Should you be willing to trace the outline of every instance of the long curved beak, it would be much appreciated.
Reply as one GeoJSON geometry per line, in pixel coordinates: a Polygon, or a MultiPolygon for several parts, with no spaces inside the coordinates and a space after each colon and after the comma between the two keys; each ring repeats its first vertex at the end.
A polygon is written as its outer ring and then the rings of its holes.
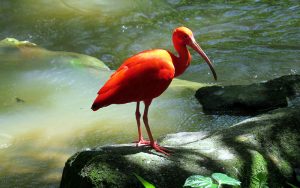
{"type": "Polygon", "coordinates": [[[190,44],[188,45],[190,46],[198,53],[199,53],[206,62],[210,68],[211,71],[213,75],[215,80],[217,80],[217,75],[214,69],[214,67],[212,63],[208,57],[202,49],[195,40],[193,37],[192,40],[190,44]]]}

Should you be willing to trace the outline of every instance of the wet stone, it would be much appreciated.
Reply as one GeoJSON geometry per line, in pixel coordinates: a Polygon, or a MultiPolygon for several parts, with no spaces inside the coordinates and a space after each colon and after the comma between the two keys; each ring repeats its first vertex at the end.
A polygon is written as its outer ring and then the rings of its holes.
{"type": "Polygon", "coordinates": [[[291,98],[299,96],[300,88],[300,75],[287,75],[289,76],[284,76],[262,83],[256,83],[249,85],[216,86],[206,87],[201,88],[197,90],[195,96],[202,106],[205,113],[210,114],[224,114],[247,115],[254,115],[282,107],[286,107],[288,104],[287,98],[291,98]]]}

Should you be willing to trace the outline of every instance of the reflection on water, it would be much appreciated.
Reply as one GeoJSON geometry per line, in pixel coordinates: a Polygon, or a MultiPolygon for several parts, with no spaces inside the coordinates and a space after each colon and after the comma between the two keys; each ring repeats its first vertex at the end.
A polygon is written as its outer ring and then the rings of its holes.
{"type": "MultiPolygon", "coordinates": [[[[24,1],[18,0],[13,1],[3,0],[0,4],[0,39],[8,37],[31,41],[48,49],[77,52],[94,56],[104,61],[113,70],[127,57],[141,50],[152,48],[163,48],[172,50],[171,35],[173,28],[184,24],[193,30],[196,38],[215,64],[220,84],[245,84],[273,78],[285,74],[299,73],[300,45],[299,27],[300,9],[298,1],[291,0],[282,2],[276,1],[183,1],[177,0],[157,1],[142,1],[130,0],[120,1],[94,0],[87,2],[72,0],[38,1],[28,0],[24,1]]],[[[134,114],[135,104],[114,105],[93,113],[89,108],[99,88],[109,76],[110,72],[99,69],[97,60],[70,53],[60,53],[28,48],[0,48],[0,187],[58,187],[63,166],[66,159],[76,151],[105,144],[131,142],[137,138],[134,114]]],[[[167,92],[155,101],[150,110],[150,121],[154,136],[158,138],[168,133],[183,131],[214,130],[238,122],[246,117],[204,115],[198,103],[193,97],[195,89],[202,86],[201,84],[179,80],[175,80],[167,92]]],[[[193,64],[181,78],[187,80],[207,83],[212,82],[212,77],[202,59],[193,53],[193,64]]]]}

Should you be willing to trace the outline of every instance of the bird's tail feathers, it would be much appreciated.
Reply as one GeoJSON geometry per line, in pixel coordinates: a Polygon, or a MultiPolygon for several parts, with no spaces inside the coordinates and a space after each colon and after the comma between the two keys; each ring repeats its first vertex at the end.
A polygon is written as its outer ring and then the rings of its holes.
{"type": "Polygon", "coordinates": [[[92,105],[91,108],[93,111],[96,111],[101,108],[106,106],[108,105],[104,103],[103,97],[102,97],[99,95],[98,95],[92,105]]]}

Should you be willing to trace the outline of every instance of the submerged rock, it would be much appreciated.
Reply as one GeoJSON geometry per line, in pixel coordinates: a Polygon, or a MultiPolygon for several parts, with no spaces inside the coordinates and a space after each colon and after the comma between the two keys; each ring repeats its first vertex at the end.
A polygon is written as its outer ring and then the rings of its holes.
{"type": "Polygon", "coordinates": [[[84,90],[87,84],[81,84],[79,81],[90,77],[101,78],[95,81],[106,79],[110,73],[108,67],[101,61],[93,57],[77,53],[58,51],[52,51],[42,48],[35,44],[27,41],[21,41],[11,38],[7,38],[0,41],[0,112],[6,112],[15,111],[18,109],[25,109],[26,107],[39,106],[47,103],[48,108],[52,103],[57,101],[58,96],[54,96],[55,100],[47,100],[52,96],[60,92],[60,91],[64,94],[72,89],[80,87],[78,90],[84,90]]]}
{"type": "Polygon", "coordinates": [[[61,66],[64,65],[65,67],[72,66],[77,66],[97,68],[103,70],[110,70],[103,62],[96,58],[87,55],[70,52],[56,51],[50,51],[46,49],[42,48],[35,44],[28,41],[20,41],[16,39],[12,38],[6,38],[0,41],[0,56],[2,64],[6,63],[14,65],[14,64],[18,64],[22,63],[23,65],[26,63],[27,68],[31,66],[36,68],[45,67],[49,68],[57,66],[61,66]]]}
{"type": "Polygon", "coordinates": [[[286,107],[288,104],[287,97],[291,97],[299,95],[300,89],[300,75],[288,75],[290,76],[285,76],[263,83],[257,83],[249,85],[218,86],[216,86],[201,88],[196,92],[195,96],[203,107],[203,111],[208,114],[230,114],[247,115],[251,115],[260,114],[267,111],[282,107],[286,107]]]}
{"type": "Polygon", "coordinates": [[[34,43],[32,43],[28,41],[20,41],[14,38],[6,38],[0,41],[0,47],[10,47],[8,46],[13,47],[24,46],[33,47],[38,46],[34,43]]]}
{"type": "Polygon", "coordinates": [[[186,178],[191,175],[197,174],[210,176],[213,172],[221,172],[236,178],[242,182],[242,187],[256,186],[259,178],[263,177],[262,181],[272,187],[286,187],[288,182],[295,184],[293,174],[293,170],[300,162],[300,148],[299,144],[300,138],[300,128],[299,124],[300,120],[300,106],[294,106],[272,111],[273,112],[245,120],[226,129],[215,133],[201,132],[184,132],[168,135],[159,143],[174,152],[168,157],[158,153],[147,147],[137,147],[133,144],[117,145],[105,146],[90,150],[78,152],[74,155],[66,162],[63,173],[61,183],[61,188],[72,187],[142,187],[133,174],[135,173],[152,183],[157,187],[182,187],[186,178]]]}

